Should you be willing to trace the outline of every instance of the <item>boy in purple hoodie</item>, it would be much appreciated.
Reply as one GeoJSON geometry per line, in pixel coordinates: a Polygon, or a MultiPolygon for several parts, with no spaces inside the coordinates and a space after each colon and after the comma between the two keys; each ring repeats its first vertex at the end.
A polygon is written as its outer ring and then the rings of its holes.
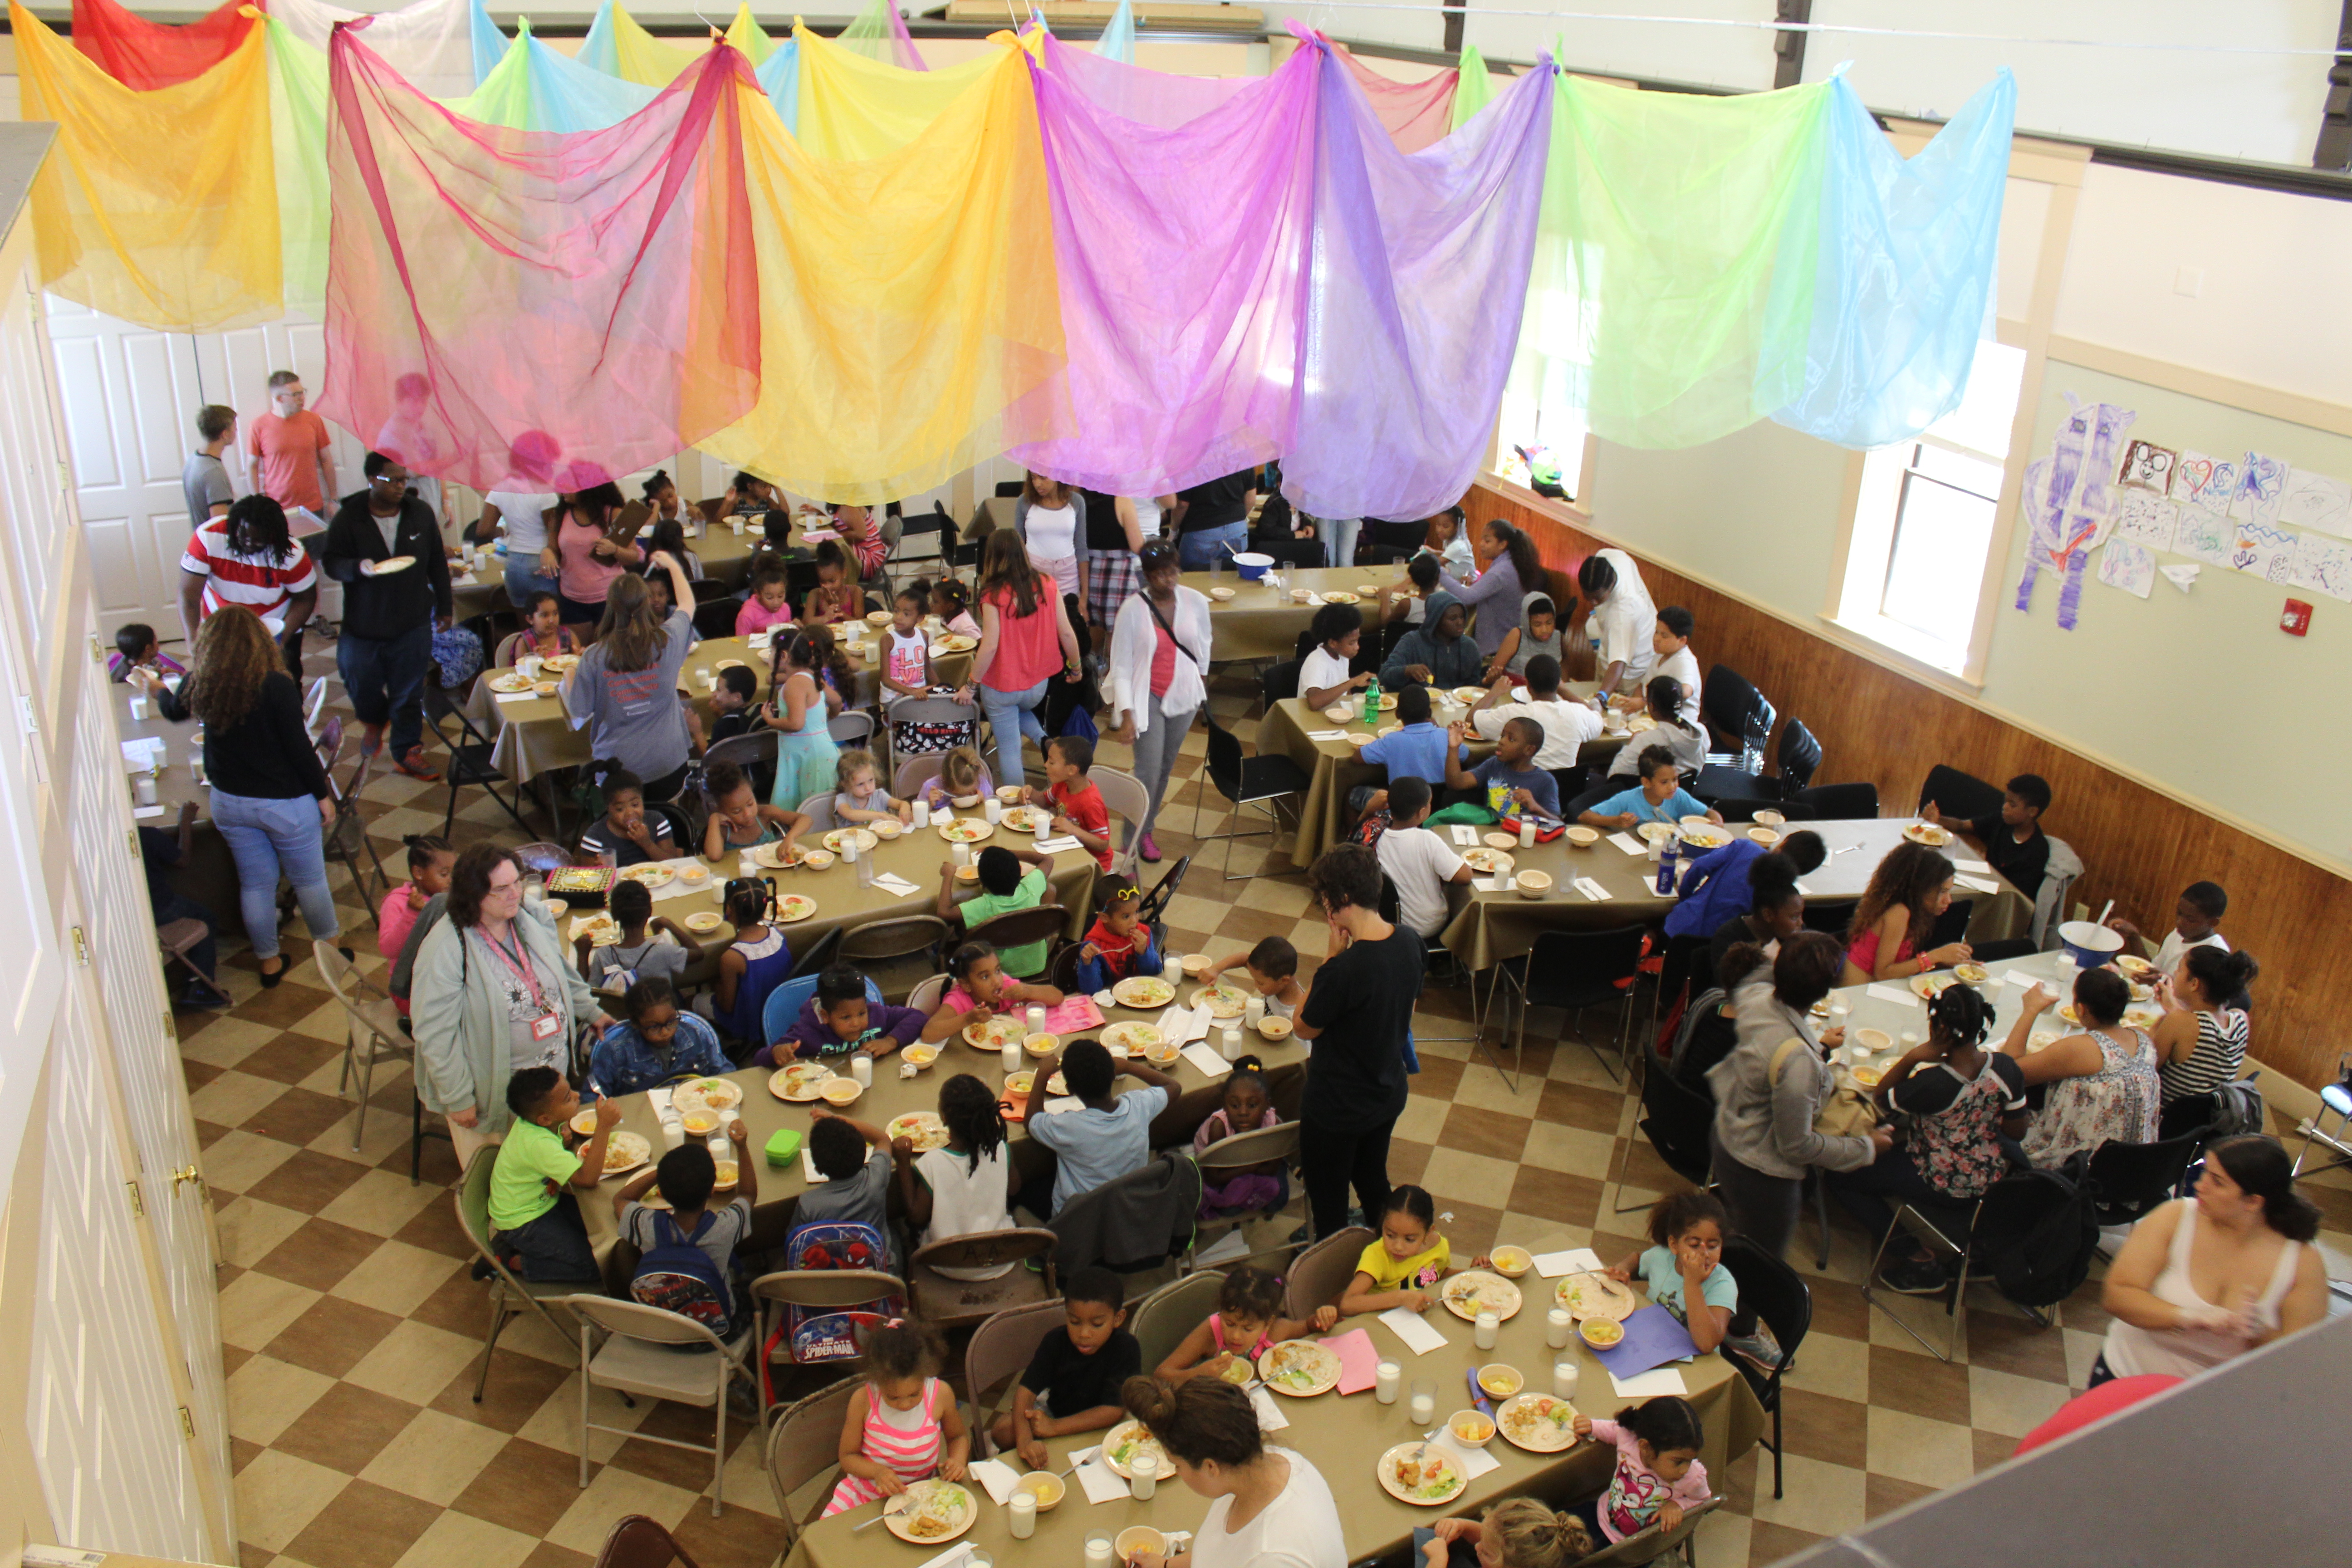
{"type": "Polygon", "coordinates": [[[771,1050],[803,1059],[843,1056],[859,1048],[877,1058],[886,1056],[919,1039],[929,1016],[912,1008],[868,1003],[864,973],[845,963],[834,963],[821,973],[814,995],[803,1005],[796,1021],[771,1050]]]}

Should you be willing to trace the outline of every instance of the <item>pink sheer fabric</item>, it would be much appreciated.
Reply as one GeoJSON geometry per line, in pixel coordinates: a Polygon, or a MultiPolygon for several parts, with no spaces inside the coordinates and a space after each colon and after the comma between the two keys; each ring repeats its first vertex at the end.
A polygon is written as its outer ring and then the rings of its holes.
{"type": "Polygon", "coordinates": [[[718,45],[643,110],[610,128],[577,132],[522,132],[461,119],[421,95],[347,26],[332,36],[328,164],[333,216],[326,304],[327,368],[318,410],[350,429],[382,432],[411,468],[488,490],[506,480],[523,457],[546,488],[571,490],[663,461],[741,416],[758,398],[761,362],[757,265],[733,102],[738,79],[758,91],[741,55],[718,45]]]}
{"type": "Polygon", "coordinates": [[[1450,133],[1459,74],[1455,69],[1443,70],[1420,82],[1407,83],[1379,73],[1345,51],[1339,53],[1354,80],[1361,88],[1372,110],[1402,152],[1412,153],[1435,143],[1450,133]]]}

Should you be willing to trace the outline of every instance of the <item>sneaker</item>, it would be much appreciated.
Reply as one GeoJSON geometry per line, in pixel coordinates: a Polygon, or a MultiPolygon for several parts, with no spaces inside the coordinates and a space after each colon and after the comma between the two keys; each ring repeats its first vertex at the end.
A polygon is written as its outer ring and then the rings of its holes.
{"type": "Polygon", "coordinates": [[[1148,863],[1159,863],[1163,858],[1153,836],[1147,832],[1142,837],[1140,842],[1140,850],[1141,859],[1148,863]]]}
{"type": "Polygon", "coordinates": [[[1779,1366],[1785,1355],[1769,1326],[1759,1323],[1751,1334],[1728,1336],[1723,1342],[1726,1348],[1768,1373],[1779,1366]]]}
{"type": "Polygon", "coordinates": [[[1881,1287],[1894,1293],[1916,1296],[1933,1296],[1942,1293],[1948,1283],[1944,1270],[1930,1259],[1922,1255],[1882,1266],[1877,1281],[1881,1287]]]}
{"type": "Polygon", "coordinates": [[[190,981],[184,984],[174,999],[173,1005],[176,1010],[215,1009],[229,1005],[230,1001],[199,982],[190,981]]]}
{"type": "Polygon", "coordinates": [[[411,747],[395,763],[395,771],[411,777],[427,782],[438,781],[442,775],[427,763],[422,745],[411,747]]]}

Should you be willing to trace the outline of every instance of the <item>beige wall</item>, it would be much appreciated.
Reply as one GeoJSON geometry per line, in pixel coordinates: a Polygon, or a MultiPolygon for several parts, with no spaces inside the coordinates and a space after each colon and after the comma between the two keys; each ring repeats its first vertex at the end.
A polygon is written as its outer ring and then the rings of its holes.
{"type": "Polygon", "coordinates": [[[0,1419],[0,1568],[16,1568],[25,1544],[53,1542],[55,1535],[23,1412],[29,1406],[29,1366],[47,1149],[48,1063],[45,1060],[39,1079],[29,1089],[32,1101],[14,1171],[9,1175],[0,1213],[0,1411],[8,1414],[0,1419]]]}

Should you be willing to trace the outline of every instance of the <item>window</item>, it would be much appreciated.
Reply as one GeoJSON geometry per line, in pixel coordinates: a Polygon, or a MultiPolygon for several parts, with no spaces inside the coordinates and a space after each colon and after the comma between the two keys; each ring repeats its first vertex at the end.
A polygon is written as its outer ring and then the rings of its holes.
{"type": "Polygon", "coordinates": [[[1843,625],[1911,658],[1958,674],[1968,666],[2024,363],[2024,352],[1988,341],[1979,343],[1962,405],[1916,438],[1874,450],[1866,455],[1836,619],[1843,625]]]}

